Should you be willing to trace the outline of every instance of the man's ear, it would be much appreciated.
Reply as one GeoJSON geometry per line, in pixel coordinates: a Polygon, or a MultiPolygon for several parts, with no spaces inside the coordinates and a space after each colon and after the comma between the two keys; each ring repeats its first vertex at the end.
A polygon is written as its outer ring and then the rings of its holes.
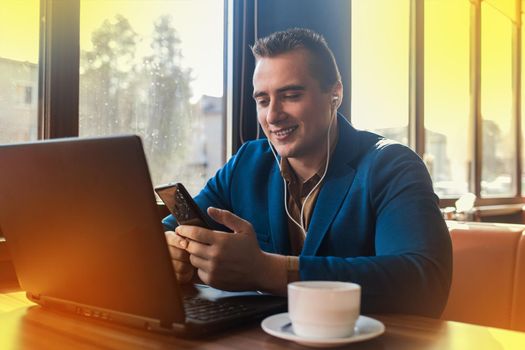
{"type": "Polygon", "coordinates": [[[333,96],[332,97],[332,108],[336,108],[338,104],[339,96],[335,95],[333,96]]]}
{"type": "Polygon", "coordinates": [[[341,104],[343,93],[343,88],[342,83],[339,81],[334,84],[334,85],[331,90],[332,97],[331,102],[332,100],[332,108],[337,109],[341,104]]]}

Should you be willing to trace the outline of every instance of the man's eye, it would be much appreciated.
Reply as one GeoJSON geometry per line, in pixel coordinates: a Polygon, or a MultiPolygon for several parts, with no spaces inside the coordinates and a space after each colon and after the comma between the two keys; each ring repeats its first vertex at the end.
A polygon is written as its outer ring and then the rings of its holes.
{"type": "Polygon", "coordinates": [[[290,100],[294,100],[298,99],[301,95],[302,94],[287,94],[283,97],[286,99],[290,100]]]}
{"type": "Polygon", "coordinates": [[[268,100],[264,99],[257,99],[256,101],[257,105],[261,106],[265,106],[268,105],[268,100]]]}

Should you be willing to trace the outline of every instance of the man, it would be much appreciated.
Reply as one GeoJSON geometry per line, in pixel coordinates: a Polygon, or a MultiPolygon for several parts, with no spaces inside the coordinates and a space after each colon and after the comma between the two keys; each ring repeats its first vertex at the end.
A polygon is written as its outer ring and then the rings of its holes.
{"type": "Polygon", "coordinates": [[[178,226],[171,215],[162,222],[168,230],[167,238],[175,269],[181,282],[187,282],[197,277],[205,283],[221,289],[236,290],[259,290],[285,295],[288,282],[295,280],[336,280],[356,282],[362,286],[362,310],[367,313],[382,312],[397,312],[439,316],[446,304],[451,278],[451,245],[447,228],[441,216],[428,172],[420,158],[408,148],[369,132],[355,130],[337,110],[341,102],[343,89],[339,72],[332,53],[321,36],[306,29],[292,29],[257,40],[252,50],[256,60],[253,82],[258,120],[268,140],[248,141],[210,181],[194,200],[218,224],[211,230],[189,226],[178,226]]]}

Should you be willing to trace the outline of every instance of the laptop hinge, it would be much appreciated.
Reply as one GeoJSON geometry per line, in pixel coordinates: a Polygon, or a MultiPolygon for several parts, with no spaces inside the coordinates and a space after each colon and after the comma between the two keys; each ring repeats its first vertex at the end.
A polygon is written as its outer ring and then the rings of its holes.
{"type": "Polygon", "coordinates": [[[34,294],[30,292],[26,292],[26,297],[30,300],[35,301],[39,301],[41,298],[41,294],[34,294]]]}

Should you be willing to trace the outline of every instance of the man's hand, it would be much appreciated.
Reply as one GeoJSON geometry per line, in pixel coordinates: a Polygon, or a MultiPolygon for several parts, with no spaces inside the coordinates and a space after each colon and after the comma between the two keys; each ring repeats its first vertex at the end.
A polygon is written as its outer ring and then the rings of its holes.
{"type": "Polygon", "coordinates": [[[189,283],[192,279],[195,274],[196,268],[191,265],[190,260],[190,254],[187,252],[185,250],[187,244],[187,240],[181,237],[177,236],[174,231],[167,231],[165,233],[172,261],[177,278],[180,283],[189,283]]]}
{"type": "Polygon", "coordinates": [[[263,252],[260,248],[252,224],[228,211],[210,207],[207,214],[217,222],[231,229],[233,233],[209,230],[200,227],[183,225],[176,228],[177,235],[188,238],[186,242],[186,250],[190,255],[189,262],[198,269],[198,275],[203,282],[213,287],[225,290],[264,290],[282,294],[282,290],[274,288],[274,282],[278,281],[281,288],[283,282],[286,287],[286,262],[285,257],[263,252]],[[276,264],[280,267],[279,271],[275,271],[276,264]]]}

